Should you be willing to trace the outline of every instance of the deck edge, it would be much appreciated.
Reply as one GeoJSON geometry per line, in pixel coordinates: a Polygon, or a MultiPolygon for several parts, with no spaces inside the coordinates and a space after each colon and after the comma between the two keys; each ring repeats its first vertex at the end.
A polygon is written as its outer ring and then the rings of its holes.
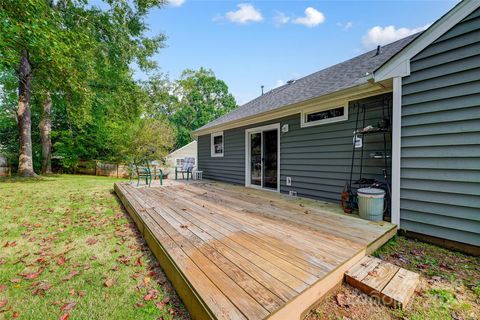
{"type": "Polygon", "coordinates": [[[375,240],[364,248],[359,250],[355,255],[336,268],[305,290],[292,300],[282,307],[271,314],[267,319],[271,320],[300,319],[304,318],[308,312],[321,302],[324,297],[335,288],[344,281],[344,274],[364,257],[372,253],[391,239],[397,232],[397,226],[392,224],[392,227],[386,231],[375,240]]]}
{"type": "Polygon", "coordinates": [[[114,185],[114,191],[128,213],[134,221],[147,244],[159,263],[159,264],[189,312],[192,319],[216,319],[203,301],[192,287],[189,282],[160,243],[153,234],[149,227],[145,224],[137,212],[129,203],[122,191],[118,186],[119,182],[115,182],[114,185]]]}

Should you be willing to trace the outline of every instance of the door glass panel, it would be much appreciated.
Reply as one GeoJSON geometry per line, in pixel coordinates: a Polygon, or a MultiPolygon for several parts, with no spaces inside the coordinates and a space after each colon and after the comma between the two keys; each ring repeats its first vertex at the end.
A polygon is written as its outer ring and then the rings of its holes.
{"type": "Polygon", "coordinates": [[[264,183],[264,187],[267,188],[277,189],[277,185],[278,181],[277,177],[278,159],[277,160],[278,141],[277,130],[272,130],[268,131],[264,131],[263,134],[264,168],[263,173],[264,177],[263,181],[264,183]]]}
{"type": "Polygon", "coordinates": [[[262,166],[262,154],[261,133],[251,133],[250,136],[250,145],[251,151],[250,149],[251,159],[250,170],[251,174],[250,181],[251,184],[261,186],[262,166]]]}

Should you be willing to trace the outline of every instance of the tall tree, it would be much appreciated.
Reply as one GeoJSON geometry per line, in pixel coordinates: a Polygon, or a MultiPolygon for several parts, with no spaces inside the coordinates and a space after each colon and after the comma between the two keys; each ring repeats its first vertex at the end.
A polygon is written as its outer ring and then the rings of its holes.
{"type": "MultiPolygon", "coordinates": [[[[48,112],[58,101],[67,115],[61,119],[66,120],[69,134],[76,128],[81,132],[92,123],[92,108],[98,108],[106,101],[112,101],[112,97],[132,84],[131,64],[136,64],[143,70],[156,67],[150,57],[162,47],[165,38],[162,34],[152,37],[145,36],[147,29],[144,18],[150,9],[163,4],[162,0],[107,0],[104,9],[88,6],[86,1],[80,0],[59,1],[47,0],[2,0],[0,4],[0,70],[10,71],[16,70],[19,77],[18,123],[20,136],[19,161],[19,175],[33,175],[31,144],[31,122],[30,99],[32,91],[45,97],[56,96],[57,100],[45,98],[42,104],[42,114],[46,116],[39,124],[42,138],[44,159],[44,171],[48,171],[49,156],[52,144],[48,134],[49,130],[48,112]],[[20,72],[20,68],[27,70],[31,72],[20,72]]],[[[138,112],[129,112],[138,116],[138,112]]]]}
{"type": "Polygon", "coordinates": [[[176,139],[177,147],[180,147],[192,141],[191,132],[209,122],[230,111],[236,107],[236,102],[234,97],[229,91],[225,82],[217,78],[212,70],[208,70],[203,67],[198,70],[194,70],[188,69],[183,72],[180,78],[177,82],[175,92],[178,102],[169,116],[171,122],[176,132],[176,139]]]}
{"type": "Polygon", "coordinates": [[[45,1],[37,0],[16,1],[10,0],[0,1],[0,66],[7,71],[15,70],[18,76],[18,104],[17,111],[19,138],[19,159],[18,174],[22,176],[30,176],[35,175],[33,168],[31,128],[31,108],[32,82],[34,78],[35,70],[46,66],[53,71],[64,65],[67,60],[65,56],[65,33],[62,28],[61,21],[51,10],[45,1]]]}
{"type": "Polygon", "coordinates": [[[52,172],[51,160],[52,152],[51,132],[52,126],[51,114],[52,110],[52,100],[51,95],[48,91],[42,102],[42,116],[39,125],[40,134],[42,147],[42,168],[41,170],[42,174],[47,174],[52,172]]]}
{"type": "Polygon", "coordinates": [[[19,80],[18,93],[18,103],[17,114],[19,134],[19,159],[18,174],[22,176],[34,176],[32,150],[31,127],[31,112],[30,108],[31,92],[31,87],[32,69],[27,49],[23,49],[21,52],[20,65],[18,71],[19,80]]]}

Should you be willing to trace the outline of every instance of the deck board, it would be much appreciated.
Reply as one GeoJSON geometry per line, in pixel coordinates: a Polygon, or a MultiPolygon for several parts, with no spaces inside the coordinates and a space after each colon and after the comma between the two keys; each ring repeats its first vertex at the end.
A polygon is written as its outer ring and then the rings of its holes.
{"type": "Polygon", "coordinates": [[[137,188],[125,183],[115,183],[115,190],[165,270],[194,319],[214,318],[221,319],[297,319],[320,298],[343,278],[343,272],[354,265],[366,254],[368,245],[377,246],[386,241],[396,226],[386,223],[372,223],[350,216],[336,213],[334,207],[323,205],[319,202],[294,200],[272,192],[253,190],[237,186],[210,183],[178,184],[153,188],[137,188]]]}

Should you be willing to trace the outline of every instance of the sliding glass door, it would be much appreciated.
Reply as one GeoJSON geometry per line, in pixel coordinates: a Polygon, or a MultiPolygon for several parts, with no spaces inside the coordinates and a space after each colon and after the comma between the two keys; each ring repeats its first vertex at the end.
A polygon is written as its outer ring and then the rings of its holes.
{"type": "Polygon", "coordinates": [[[279,132],[278,128],[271,129],[272,125],[267,127],[247,130],[247,141],[248,145],[247,150],[248,154],[247,158],[247,185],[257,187],[276,190],[278,189],[278,136],[279,132]]]}
{"type": "Polygon", "coordinates": [[[270,130],[262,132],[263,136],[263,187],[273,189],[277,189],[277,173],[278,169],[277,165],[277,152],[278,130],[270,130]]]}
{"type": "Polygon", "coordinates": [[[260,132],[258,133],[251,133],[250,136],[250,184],[260,186],[262,185],[262,133],[260,132]]]}

